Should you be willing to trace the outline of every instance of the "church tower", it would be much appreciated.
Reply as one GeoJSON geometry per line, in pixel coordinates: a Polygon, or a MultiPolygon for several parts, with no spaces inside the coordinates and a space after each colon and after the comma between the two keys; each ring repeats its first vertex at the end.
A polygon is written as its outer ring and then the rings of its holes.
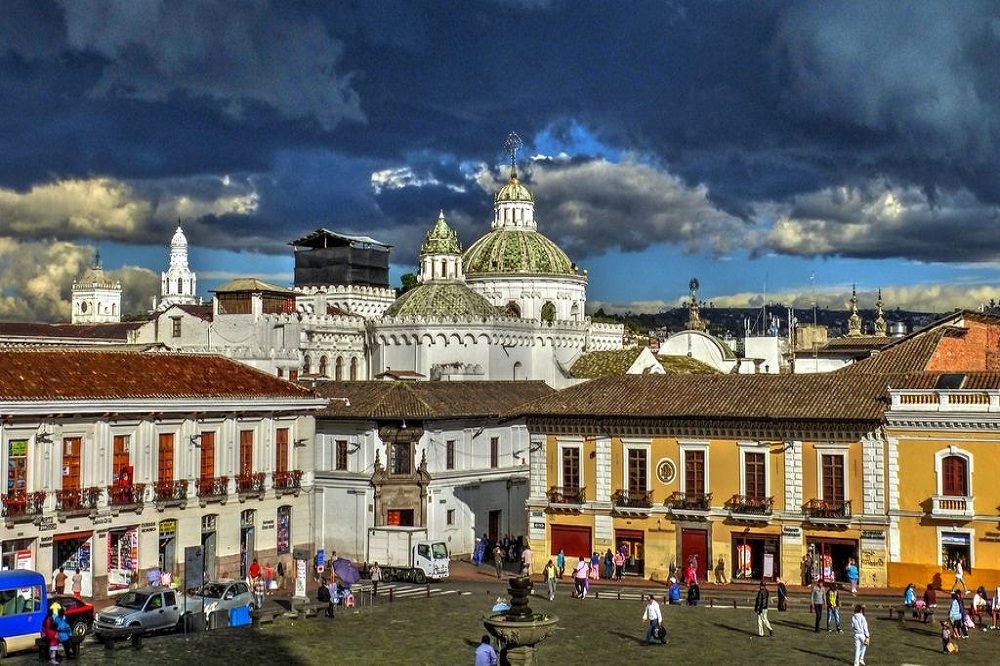
{"type": "Polygon", "coordinates": [[[179,223],[177,229],[171,240],[169,264],[167,271],[161,273],[161,295],[156,310],[163,310],[175,304],[199,304],[200,300],[196,295],[196,274],[188,267],[188,242],[179,223]]]}
{"type": "Polygon", "coordinates": [[[100,255],[98,251],[93,265],[83,276],[72,284],[72,304],[71,323],[76,324],[116,323],[121,321],[122,284],[108,277],[103,271],[100,255]]]}

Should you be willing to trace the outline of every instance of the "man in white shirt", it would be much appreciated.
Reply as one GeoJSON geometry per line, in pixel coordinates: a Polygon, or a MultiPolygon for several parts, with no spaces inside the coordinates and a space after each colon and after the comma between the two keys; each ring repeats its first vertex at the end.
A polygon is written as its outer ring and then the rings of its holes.
{"type": "Polygon", "coordinates": [[[956,563],[955,574],[955,580],[951,589],[953,593],[959,585],[961,585],[966,595],[969,591],[969,590],[964,580],[964,557],[960,557],[956,563]]]}
{"type": "Polygon", "coordinates": [[[662,643],[666,643],[666,637],[659,638],[659,628],[662,621],[662,615],[660,607],[653,595],[650,595],[643,616],[643,620],[648,622],[648,627],[646,639],[646,644],[651,645],[654,638],[658,638],[662,643]]]}
{"type": "Polygon", "coordinates": [[[521,576],[528,576],[531,574],[532,560],[532,552],[526,544],[522,552],[521,559],[522,561],[521,576]]]}
{"type": "Polygon", "coordinates": [[[864,657],[870,641],[870,637],[869,628],[865,614],[865,607],[863,604],[855,605],[855,613],[852,619],[851,625],[853,630],[855,643],[855,649],[854,666],[865,666],[864,657]]]}

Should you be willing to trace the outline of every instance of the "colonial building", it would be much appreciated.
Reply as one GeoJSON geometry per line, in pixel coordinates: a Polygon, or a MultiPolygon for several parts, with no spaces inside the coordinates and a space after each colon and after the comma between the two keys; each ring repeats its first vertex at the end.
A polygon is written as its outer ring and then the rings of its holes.
{"type": "Polygon", "coordinates": [[[209,577],[241,577],[253,556],[269,561],[290,555],[292,547],[312,547],[308,492],[312,486],[313,411],[326,404],[303,388],[218,356],[66,350],[0,350],[0,362],[6,371],[0,381],[0,464],[8,473],[3,495],[0,565],[4,568],[27,567],[50,574],[60,567],[82,570],[85,596],[103,597],[125,589],[144,571],[157,566],[182,576],[185,547],[202,545],[209,577]]]}
{"type": "Polygon", "coordinates": [[[369,527],[391,525],[427,527],[430,538],[445,541],[453,554],[472,553],[477,535],[526,534],[524,503],[527,498],[529,439],[523,420],[502,421],[499,415],[526,402],[554,392],[542,382],[469,382],[384,381],[328,382],[312,383],[317,393],[331,400],[318,415],[317,425],[315,518],[318,542],[330,550],[362,561],[367,559],[367,536],[369,527]]]}
{"type": "Polygon", "coordinates": [[[76,324],[102,324],[120,322],[121,318],[122,284],[104,273],[99,252],[93,266],[78,280],[72,284],[71,323],[76,324]]]}

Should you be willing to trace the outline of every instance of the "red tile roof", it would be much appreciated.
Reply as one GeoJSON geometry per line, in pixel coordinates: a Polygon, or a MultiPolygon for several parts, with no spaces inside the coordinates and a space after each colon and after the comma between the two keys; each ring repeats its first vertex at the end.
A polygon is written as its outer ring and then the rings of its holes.
{"type": "Polygon", "coordinates": [[[126,341],[128,333],[140,327],[145,321],[98,324],[80,324],[25,322],[0,322],[0,337],[72,338],[92,340],[97,339],[104,339],[120,341],[126,341]]]}
{"type": "Polygon", "coordinates": [[[161,353],[110,352],[101,350],[0,349],[0,401],[59,400],[230,398],[308,398],[313,395],[304,388],[250,367],[219,356],[161,353]]]}
{"type": "Polygon", "coordinates": [[[554,389],[539,381],[470,381],[466,382],[412,381],[391,382],[387,381],[321,381],[307,384],[320,396],[333,399],[327,408],[317,413],[317,417],[368,419],[411,419],[416,420],[479,417],[486,418],[499,416],[526,402],[554,393],[554,389]],[[349,404],[337,398],[347,398],[349,404]]]}

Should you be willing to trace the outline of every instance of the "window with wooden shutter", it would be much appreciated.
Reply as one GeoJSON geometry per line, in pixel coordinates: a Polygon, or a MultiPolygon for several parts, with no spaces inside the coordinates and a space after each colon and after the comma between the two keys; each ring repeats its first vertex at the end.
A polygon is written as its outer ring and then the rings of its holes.
{"type": "Polygon", "coordinates": [[[253,455],[254,433],[252,430],[240,431],[239,458],[239,470],[240,476],[248,476],[253,474],[254,468],[253,455]]]}
{"type": "Polygon", "coordinates": [[[455,440],[448,440],[446,443],[446,470],[453,470],[455,467],[455,440]]]}
{"type": "Polygon", "coordinates": [[[499,467],[499,437],[492,437],[490,441],[490,467],[495,468],[499,467]]]}
{"type": "Polygon", "coordinates": [[[565,448],[562,452],[562,475],[563,487],[568,490],[571,489],[575,490],[580,488],[580,448],[565,448]]]}
{"type": "Polygon", "coordinates": [[[161,433],[158,438],[158,481],[162,483],[165,482],[172,482],[174,479],[174,434],[170,433],[161,433]]]}
{"type": "Polygon", "coordinates": [[[289,428],[280,428],[276,430],[275,438],[276,446],[276,451],[275,472],[286,472],[289,467],[289,428]]]}
{"type": "Polygon", "coordinates": [[[941,463],[942,477],[942,491],[943,495],[952,496],[968,496],[968,462],[966,458],[954,455],[943,458],[941,463]]]}
{"type": "Polygon", "coordinates": [[[82,455],[82,437],[63,438],[63,472],[62,489],[67,490],[78,490],[81,486],[80,480],[82,455]]]}
{"type": "Polygon", "coordinates": [[[823,494],[822,499],[828,502],[832,502],[836,503],[843,502],[845,498],[845,480],[844,457],[839,454],[833,454],[831,455],[822,455],[822,486],[823,494]]]}
{"type": "Polygon", "coordinates": [[[335,469],[339,471],[346,471],[348,468],[348,440],[336,440],[336,454],[335,469]]]}
{"type": "Polygon", "coordinates": [[[705,452],[701,450],[687,450],[684,455],[685,475],[685,482],[684,493],[691,495],[700,495],[705,493],[705,452]]]}
{"type": "Polygon", "coordinates": [[[745,452],[744,455],[745,490],[744,495],[750,498],[761,499],[766,498],[766,462],[764,453],[754,452],[745,452]]]}
{"type": "Polygon", "coordinates": [[[633,496],[643,495],[647,489],[647,452],[643,449],[628,448],[628,493],[633,496]]]}
{"type": "Polygon", "coordinates": [[[215,432],[202,432],[200,440],[200,478],[205,479],[210,479],[215,477],[215,432]]]}
{"type": "Polygon", "coordinates": [[[123,474],[127,475],[130,464],[130,456],[129,451],[130,435],[114,435],[113,440],[112,463],[112,475],[113,483],[117,485],[123,474]]]}

